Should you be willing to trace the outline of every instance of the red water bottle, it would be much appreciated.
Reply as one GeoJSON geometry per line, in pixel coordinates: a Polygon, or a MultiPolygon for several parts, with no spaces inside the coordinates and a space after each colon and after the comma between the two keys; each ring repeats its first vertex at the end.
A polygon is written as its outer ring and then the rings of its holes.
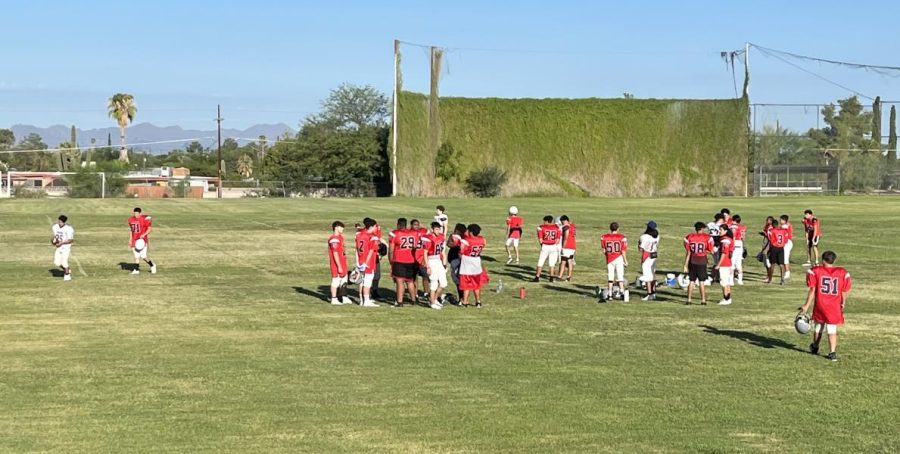
{"type": "Polygon", "coordinates": [[[525,287],[520,287],[519,292],[519,298],[520,300],[524,300],[526,295],[526,291],[525,287]]]}

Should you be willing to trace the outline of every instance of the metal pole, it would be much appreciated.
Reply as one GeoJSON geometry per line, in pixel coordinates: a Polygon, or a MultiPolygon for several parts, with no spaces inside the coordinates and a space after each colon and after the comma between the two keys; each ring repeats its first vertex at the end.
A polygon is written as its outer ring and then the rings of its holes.
{"type": "Polygon", "coordinates": [[[105,198],[106,180],[105,172],[101,172],[101,198],[105,198]]]}
{"type": "Polygon", "coordinates": [[[217,105],[217,116],[216,120],[217,124],[217,174],[218,178],[217,185],[217,198],[222,199],[222,161],[221,138],[221,123],[223,119],[221,117],[221,110],[220,105],[217,105]]]}
{"type": "Polygon", "coordinates": [[[391,170],[392,196],[397,196],[397,154],[398,132],[399,85],[399,80],[400,74],[399,70],[400,56],[400,40],[394,39],[394,78],[393,101],[392,124],[392,147],[391,170]]]}

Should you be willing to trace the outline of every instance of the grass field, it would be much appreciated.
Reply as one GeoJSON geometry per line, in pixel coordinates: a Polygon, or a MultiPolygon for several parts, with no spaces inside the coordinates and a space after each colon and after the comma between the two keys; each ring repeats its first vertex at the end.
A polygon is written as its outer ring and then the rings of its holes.
{"type": "MultiPolygon", "coordinates": [[[[329,282],[324,245],[332,219],[354,222],[369,214],[388,227],[398,215],[430,219],[436,201],[408,199],[324,200],[140,201],[155,223],[150,247],[160,274],[132,276],[121,265],[131,261],[125,224],[134,200],[3,200],[0,208],[0,452],[142,452],[899,452],[900,444],[900,303],[894,291],[900,239],[900,203],[893,198],[815,198],[759,199],[588,199],[444,200],[452,222],[479,222],[486,230],[493,286],[502,278],[506,290],[485,296],[485,309],[364,308],[326,305],[318,290],[329,282]],[[610,221],[619,221],[634,244],[648,218],[661,225],[661,270],[674,269],[683,257],[679,241],[696,219],[706,221],[722,206],[728,206],[755,230],[767,215],[790,214],[798,226],[803,208],[814,208],[823,222],[823,249],[834,249],[855,278],[837,364],[804,352],[810,340],[793,332],[791,320],[804,297],[801,245],[794,249],[794,281],[784,288],[759,284],[761,266],[750,258],[746,286],[735,289],[733,306],[682,306],[683,291],[663,290],[663,301],[597,304],[593,296],[600,279],[598,236],[610,221]],[[507,205],[516,203],[530,226],[545,214],[568,214],[579,227],[579,254],[575,283],[525,283],[538,254],[535,244],[524,242],[522,268],[503,266],[502,225],[507,205]],[[50,222],[63,211],[76,230],[72,283],[51,275],[50,222]],[[520,285],[528,288],[525,301],[516,298],[520,285]]],[[[637,254],[632,251],[629,275],[636,275],[637,254]]],[[[748,240],[752,257],[758,241],[748,240]]]]}

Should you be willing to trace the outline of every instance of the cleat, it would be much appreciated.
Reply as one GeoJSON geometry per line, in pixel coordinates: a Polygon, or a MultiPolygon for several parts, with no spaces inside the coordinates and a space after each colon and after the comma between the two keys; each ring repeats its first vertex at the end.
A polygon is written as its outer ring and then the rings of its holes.
{"type": "Polygon", "coordinates": [[[836,352],[832,352],[827,355],[827,359],[833,362],[837,362],[838,360],[838,356],[836,352]]]}
{"type": "Polygon", "coordinates": [[[129,274],[136,275],[140,274],[140,271],[136,269],[134,270],[129,274]]]}
{"type": "Polygon", "coordinates": [[[150,273],[152,274],[156,274],[157,271],[156,266],[157,265],[154,265],[150,267],[150,273]]]}
{"type": "Polygon", "coordinates": [[[428,306],[432,309],[439,310],[443,309],[441,308],[443,307],[439,304],[437,303],[433,303],[428,306]]]}
{"type": "Polygon", "coordinates": [[[336,298],[332,298],[330,301],[330,304],[333,305],[342,305],[343,303],[336,298]]]}
{"type": "Polygon", "coordinates": [[[785,284],[785,280],[783,279],[781,279],[779,284],[780,286],[784,286],[785,284]]]}
{"type": "Polygon", "coordinates": [[[537,276],[532,279],[532,282],[540,282],[540,277],[537,277],[537,276]]]}
{"type": "Polygon", "coordinates": [[[517,258],[514,262],[514,264],[518,265],[519,264],[520,264],[519,258],[518,260],[517,258]]]}
{"type": "Polygon", "coordinates": [[[512,257],[508,257],[508,258],[506,262],[507,265],[512,263],[513,262],[513,258],[512,257]]]}
{"type": "Polygon", "coordinates": [[[479,309],[483,307],[482,303],[478,302],[475,303],[475,308],[479,308],[479,309]]]}
{"type": "Polygon", "coordinates": [[[550,284],[551,283],[555,282],[555,279],[552,275],[549,279],[550,284]]]}
{"type": "Polygon", "coordinates": [[[352,300],[348,297],[343,297],[342,301],[341,302],[342,305],[347,305],[354,304],[352,300]]]}
{"type": "Polygon", "coordinates": [[[737,285],[743,286],[744,284],[743,280],[742,278],[738,278],[736,282],[737,282],[737,285]]]}
{"type": "Polygon", "coordinates": [[[651,301],[656,300],[656,298],[655,294],[649,294],[641,298],[642,301],[651,301]]]}
{"type": "Polygon", "coordinates": [[[71,281],[72,279],[71,275],[69,274],[65,274],[63,280],[66,281],[71,281]]]}
{"type": "Polygon", "coordinates": [[[707,302],[705,301],[701,301],[700,304],[702,306],[706,306],[707,304],[707,302]]]}
{"type": "Polygon", "coordinates": [[[689,306],[690,305],[693,303],[689,300],[685,302],[685,305],[689,306]]]}
{"type": "Polygon", "coordinates": [[[809,350],[811,354],[817,355],[819,351],[819,345],[815,343],[811,343],[809,346],[809,350]]]}
{"type": "Polygon", "coordinates": [[[379,305],[373,302],[369,301],[362,304],[361,303],[361,307],[379,307],[379,305]]]}
{"type": "Polygon", "coordinates": [[[722,299],[718,304],[718,305],[725,306],[732,304],[732,300],[730,299],[722,299]]]}

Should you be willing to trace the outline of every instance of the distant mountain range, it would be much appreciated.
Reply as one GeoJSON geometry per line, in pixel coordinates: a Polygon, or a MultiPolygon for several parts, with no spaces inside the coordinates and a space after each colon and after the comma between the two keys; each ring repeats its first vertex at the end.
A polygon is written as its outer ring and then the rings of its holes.
{"type": "MultiPolygon", "coordinates": [[[[188,139],[205,138],[198,141],[205,146],[210,146],[215,143],[216,130],[186,130],[177,126],[161,127],[148,123],[139,123],[128,127],[126,135],[128,144],[188,139]]],[[[41,128],[30,125],[17,124],[11,127],[17,141],[32,133],[39,134],[50,148],[56,147],[61,143],[70,141],[70,126],[56,125],[45,128],[41,128]]],[[[279,122],[279,124],[259,124],[243,130],[233,129],[222,129],[222,136],[223,141],[227,138],[239,138],[256,140],[260,135],[264,135],[267,139],[271,140],[295,131],[287,125],[279,122]]],[[[91,146],[91,139],[95,139],[95,146],[104,146],[111,134],[113,146],[117,146],[119,142],[119,132],[117,127],[83,130],[76,128],[78,146],[83,147],[91,146]]],[[[135,149],[149,150],[155,153],[161,153],[172,149],[185,147],[190,142],[175,142],[169,143],[142,145],[134,145],[135,149]]],[[[243,145],[248,141],[238,140],[243,145]]]]}

